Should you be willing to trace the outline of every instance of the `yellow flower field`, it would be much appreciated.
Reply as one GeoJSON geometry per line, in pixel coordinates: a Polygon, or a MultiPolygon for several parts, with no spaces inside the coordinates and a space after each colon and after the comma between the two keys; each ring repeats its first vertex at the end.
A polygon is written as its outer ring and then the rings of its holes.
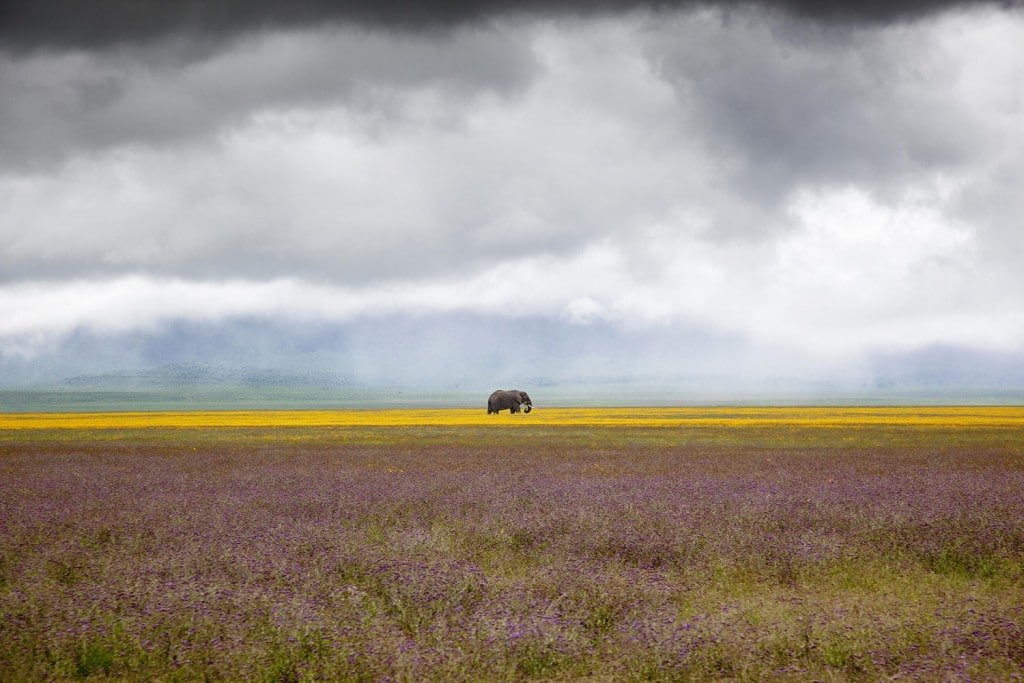
{"type": "Polygon", "coordinates": [[[431,409],[135,412],[97,413],[0,413],[0,430],[61,429],[112,429],[202,427],[317,427],[486,426],[501,427],[534,426],[683,427],[745,427],[790,426],[828,427],[888,425],[907,426],[1024,428],[1024,406],[943,406],[939,407],[689,407],[667,408],[540,408],[527,415],[489,415],[482,409],[431,409]]]}

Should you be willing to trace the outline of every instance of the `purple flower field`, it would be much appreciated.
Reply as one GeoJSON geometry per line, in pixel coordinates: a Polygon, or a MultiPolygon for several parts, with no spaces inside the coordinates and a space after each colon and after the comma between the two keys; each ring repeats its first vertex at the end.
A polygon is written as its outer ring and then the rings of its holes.
{"type": "Polygon", "coordinates": [[[725,430],[538,429],[181,430],[0,436],[0,680],[79,678],[314,680],[530,679],[665,680],[717,678],[817,680],[872,679],[1020,679],[1024,670],[1024,455],[1018,434],[1005,430],[886,429],[725,430]]]}

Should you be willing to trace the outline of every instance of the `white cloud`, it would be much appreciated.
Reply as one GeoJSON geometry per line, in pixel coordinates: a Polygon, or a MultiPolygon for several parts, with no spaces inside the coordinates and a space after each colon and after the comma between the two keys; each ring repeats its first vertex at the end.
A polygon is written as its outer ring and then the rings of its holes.
{"type": "Polygon", "coordinates": [[[466,313],[503,317],[543,316],[583,325],[599,320],[632,328],[683,324],[735,335],[763,345],[791,348],[822,357],[856,354],[875,348],[914,348],[940,342],[1007,350],[1024,344],[1024,318],[1015,299],[999,293],[996,282],[986,279],[973,248],[975,234],[966,226],[946,219],[919,195],[895,206],[882,205],[862,192],[846,188],[799,192],[790,202],[795,225],[783,240],[766,248],[743,243],[706,242],[695,232],[659,233],[643,246],[636,241],[607,239],[572,254],[517,257],[477,271],[389,283],[346,286],[291,278],[266,281],[170,279],[140,276],[82,281],[7,285],[0,288],[0,349],[7,355],[26,355],[45,338],[55,340],[79,328],[106,334],[153,328],[174,320],[212,321],[251,316],[280,320],[341,322],[373,316],[466,313]]]}
{"type": "Polygon", "coordinates": [[[583,296],[575,298],[568,302],[563,310],[563,318],[573,324],[584,325],[588,324],[601,317],[605,314],[604,308],[600,304],[590,297],[583,296]]]}

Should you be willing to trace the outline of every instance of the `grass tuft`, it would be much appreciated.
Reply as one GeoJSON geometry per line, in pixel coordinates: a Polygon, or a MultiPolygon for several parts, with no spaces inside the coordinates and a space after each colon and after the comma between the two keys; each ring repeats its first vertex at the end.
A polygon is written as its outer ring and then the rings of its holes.
{"type": "Polygon", "coordinates": [[[114,666],[114,654],[107,649],[102,643],[90,642],[80,646],[75,653],[75,673],[78,678],[87,678],[99,674],[109,674],[114,666]]]}

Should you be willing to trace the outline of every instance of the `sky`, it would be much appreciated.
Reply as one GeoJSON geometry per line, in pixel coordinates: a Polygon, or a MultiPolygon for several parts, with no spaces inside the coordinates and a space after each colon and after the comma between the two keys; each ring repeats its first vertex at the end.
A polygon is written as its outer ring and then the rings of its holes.
{"type": "Polygon", "coordinates": [[[5,0],[0,12],[0,387],[69,385],[86,379],[188,367],[372,386],[415,386],[430,390],[577,386],[679,389],[689,397],[915,390],[1024,395],[1024,3],[892,2],[762,2],[459,0],[440,2],[139,1],[5,0]]]}

